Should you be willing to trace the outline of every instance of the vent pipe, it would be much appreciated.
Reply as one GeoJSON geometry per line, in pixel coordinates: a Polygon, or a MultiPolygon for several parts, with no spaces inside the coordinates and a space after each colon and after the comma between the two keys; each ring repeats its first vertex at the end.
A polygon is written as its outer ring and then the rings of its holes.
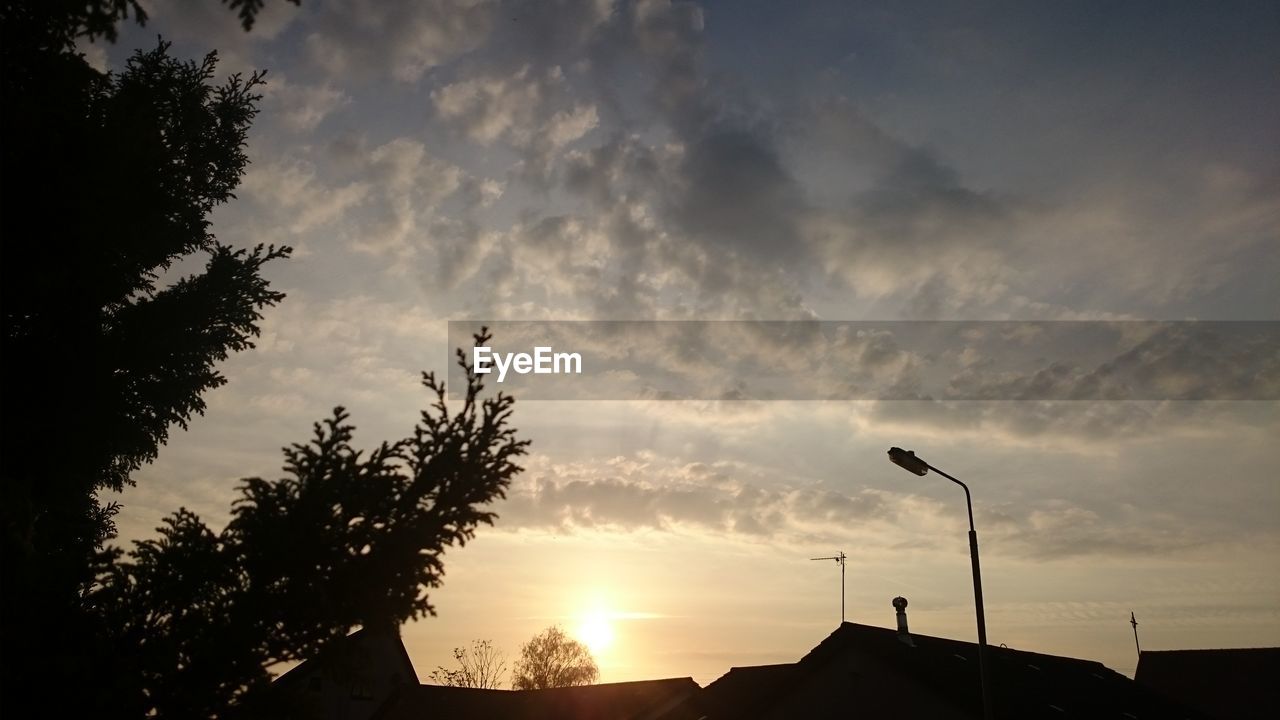
{"type": "Polygon", "coordinates": [[[915,644],[909,632],[907,617],[905,612],[908,602],[906,598],[899,596],[892,599],[892,604],[896,611],[896,615],[898,639],[905,644],[915,647],[915,644]]]}

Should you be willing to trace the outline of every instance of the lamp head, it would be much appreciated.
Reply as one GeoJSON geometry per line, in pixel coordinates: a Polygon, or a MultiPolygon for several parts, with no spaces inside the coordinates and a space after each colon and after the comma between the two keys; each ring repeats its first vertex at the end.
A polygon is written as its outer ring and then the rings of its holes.
{"type": "Polygon", "coordinates": [[[926,475],[929,470],[929,465],[921,459],[915,456],[914,452],[901,449],[897,447],[893,447],[888,450],[889,459],[895,464],[917,475],[922,476],[926,475]]]}

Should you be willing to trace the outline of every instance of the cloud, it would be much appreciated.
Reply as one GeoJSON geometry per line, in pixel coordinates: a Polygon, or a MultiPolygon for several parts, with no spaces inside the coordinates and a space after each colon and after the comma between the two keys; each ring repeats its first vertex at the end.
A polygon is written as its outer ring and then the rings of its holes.
{"type": "MultiPolygon", "coordinates": [[[[836,489],[816,479],[795,477],[779,483],[769,468],[746,461],[687,462],[645,451],[600,461],[557,462],[546,456],[531,457],[526,472],[510,487],[507,500],[497,506],[499,531],[531,530],[570,534],[599,531],[618,533],[666,533],[788,545],[853,542],[862,552],[896,548],[938,549],[962,534],[965,518],[952,502],[874,488],[836,489]]],[[[1273,526],[1256,518],[1231,524],[1211,513],[1196,512],[1193,506],[1162,505],[1149,507],[1126,501],[1127,495],[1061,485],[1056,491],[1040,489],[1026,496],[998,492],[987,478],[975,508],[987,555],[1052,562],[1077,558],[1119,558],[1185,556],[1248,540],[1278,540],[1273,526]],[[997,502],[990,499],[994,493],[1012,498],[997,502]]]]}
{"type": "MultiPolygon", "coordinates": [[[[295,27],[311,54],[284,68],[289,80],[268,87],[268,108],[288,130],[313,132],[339,110],[345,122],[393,108],[367,103],[371,77],[404,81],[394,108],[425,108],[429,126],[370,132],[369,149],[399,139],[418,143],[479,183],[502,184],[501,201],[488,200],[482,217],[473,201],[423,214],[413,193],[381,194],[371,186],[350,245],[382,258],[395,273],[415,273],[451,290],[482,276],[495,293],[465,301],[522,314],[612,317],[819,317],[957,318],[1176,317],[1194,315],[1198,299],[1260,313],[1275,293],[1260,282],[1280,261],[1265,251],[1280,232],[1275,173],[1258,164],[1209,155],[1150,167],[1162,179],[1149,182],[1113,162],[1105,177],[1080,175],[1058,193],[1001,182],[950,136],[920,132],[919,123],[903,122],[894,98],[869,93],[831,67],[818,95],[805,80],[787,102],[775,102],[762,84],[706,54],[706,24],[717,20],[694,2],[432,0],[424,3],[310,3],[269,18],[249,35],[235,28],[233,13],[217,12],[239,67],[295,27]],[[523,268],[521,245],[560,219],[581,230],[564,266],[523,268]],[[454,134],[480,150],[440,147],[454,134]],[[610,250],[600,263],[600,236],[610,250]]],[[[158,12],[180,34],[201,24],[205,13],[158,12]]],[[[927,48],[949,58],[953,51],[930,45],[945,35],[927,34],[927,48]]],[[[305,158],[318,167],[317,183],[329,173],[318,156],[305,158]]],[[[1099,153],[1117,151],[1100,133],[1099,153]]]]}
{"type": "Polygon", "coordinates": [[[488,35],[497,17],[498,4],[489,0],[423,0],[419,2],[383,2],[379,0],[343,0],[315,3],[313,31],[307,36],[306,44],[313,61],[335,77],[353,78],[388,75],[395,80],[406,83],[417,82],[426,71],[478,47],[488,35]]]}
{"type": "MultiPolygon", "coordinates": [[[[588,203],[589,211],[577,217],[582,223],[596,225],[609,241],[620,277],[645,283],[652,297],[668,298],[658,306],[633,292],[620,295],[616,303],[599,304],[597,318],[671,317],[791,319],[813,317],[813,312],[804,302],[799,277],[788,272],[803,260],[803,248],[772,244],[794,236],[795,194],[768,150],[761,149],[752,162],[751,177],[731,180],[732,167],[719,167],[712,156],[723,155],[727,145],[753,143],[744,136],[711,141],[717,147],[690,161],[688,148],[678,145],[651,146],[634,137],[615,137],[602,145],[567,155],[563,177],[563,187],[588,203]],[[623,308],[653,308],[646,312],[628,312],[623,308]]],[[[611,282],[603,287],[604,296],[625,288],[611,282]]]]}
{"type": "Polygon", "coordinates": [[[487,146],[501,140],[518,149],[535,153],[539,163],[547,163],[545,155],[581,138],[596,126],[598,119],[595,107],[588,105],[577,105],[557,110],[557,97],[567,94],[561,69],[557,65],[542,73],[533,73],[527,64],[513,75],[473,77],[446,85],[430,93],[434,108],[442,120],[458,129],[474,142],[487,146]]]}
{"type": "Polygon", "coordinates": [[[1053,560],[1077,557],[1105,556],[1112,557],[1175,556],[1223,539],[1206,534],[1203,527],[1190,526],[1181,518],[1166,513],[1141,511],[1130,506],[1105,518],[1098,512],[1059,499],[1023,509],[1015,516],[990,513],[983,520],[984,534],[988,539],[987,544],[998,543],[1003,547],[1003,553],[1020,555],[1036,560],[1053,560]]]}
{"type": "Polygon", "coordinates": [[[508,500],[499,507],[500,527],[546,529],[567,532],[591,529],[684,531],[766,538],[808,534],[823,526],[850,522],[883,520],[892,514],[880,492],[868,491],[853,496],[827,490],[742,481],[738,478],[755,474],[759,470],[729,463],[679,465],[644,456],[631,458],[618,457],[602,465],[536,463],[508,493],[508,500]]]}
{"type": "Polygon", "coordinates": [[[374,189],[366,218],[352,230],[352,247],[357,250],[377,254],[390,252],[401,256],[416,252],[418,245],[416,236],[423,216],[431,212],[444,199],[460,188],[464,174],[458,167],[430,156],[421,142],[407,138],[399,138],[370,149],[361,162],[358,174],[371,178],[374,189]]]}
{"type": "Polygon", "coordinates": [[[201,37],[220,48],[226,45],[239,45],[240,41],[251,40],[262,41],[275,39],[299,17],[299,6],[289,2],[264,3],[256,15],[252,33],[244,32],[238,13],[219,4],[194,5],[180,0],[143,0],[142,4],[152,21],[163,23],[170,32],[184,38],[201,37]]]}
{"type": "Polygon", "coordinates": [[[273,108],[286,128],[297,131],[311,131],[327,116],[350,103],[351,99],[348,95],[329,83],[313,85],[292,83],[278,74],[271,77],[264,90],[268,114],[273,108]]]}
{"type": "MultiPolygon", "coordinates": [[[[589,61],[573,83],[553,65],[550,76],[581,93],[595,91],[594,106],[610,109],[598,118],[601,124],[658,121],[654,132],[609,135],[602,144],[563,155],[562,187],[588,202],[590,213],[574,216],[580,225],[597,225],[612,242],[617,272],[596,273],[597,317],[645,317],[621,308],[654,308],[646,297],[680,298],[685,305],[652,310],[672,316],[793,318],[814,316],[805,296],[822,291],[819,280],[872,299],[899,292],[909,314],[925,317],[948,313],[955,296],[966,305],[991,306],[1007,298],[1010,270],[1000,253],[1020,225],[1020,210],[1006,200],[965,187],[955,172],[929,153],[893,139],[845,103],[807,106],[780,115],[709,83],[701,66],[703,17],[695,5],[655,2],[624,5],[594,31],[610,43],[586,43],[589,61]],[[850,166],[867,168],[868,181],[830,199],[795,178],[804,144],[842,158],[850,166]],[[625,74],[633,68],[648,81],[652,113],[645,115],[592,81],[593,73],[625,74]],[[633,287],[619,287],[613,278],[637,279],[633,287]],[[810,142],[807,135],[819,125],[821,137],[810,142]],[[924,272],[924,267],[949,267],[947,271],[924,272]],[[929,296],[930,288],[941,288],[941,298],[929,296]]],[[[491,142],[514,127],[512,107],[524,107],[529,127],[538,127],[531,108],[565,103],[528,84],[541,76],[527,63],[514,74],[453,83],[432,95],[439,113],[456,118],[476,141],[491,142]]],[[[556,162],[544,154],[536,166],[556,162]]]]}
{"type": "Polygon", "coordinates": [[[269,66],[279,70],[277,62],[264,63],[259,54],[264,47],[280,38],[288,29],[305,16],[305,9],[292,2],[265,2],[257,15],[252,32],[245,32],[237,13],[222,3],[194,3],[183,0],[143,0],[142,4],[150,19],[145,27],[126,22],[121,24],[121,46],[125,48],[153,47],[158,35],[166,41],[178,41],[179,53],[185,55],[184,45],[194,47],[193,55],[216,51],[219,58],[219,72],[227,74],[239,72],[246,75],[269,66]]]}
{"type": "Polygon", "coordinates": [[[616,24],[620,10],[614,0],[508,0],[500,5],[500,21],[495,22],[485,48],[484,58],[477,58],[476,62],[491,71],[504,70],[509,72],[530,63],[539,72],[558,66],[566,67],[575,63],[590,62],[600,50],[598,44],[608,28],[616,24]]]}
{"type": "MultiPolygon", "coordinates": [[[[242,184],[243,198],[253,203],[258,214],[257,224],[276,229],[271,241],[307,246],[324,241],[370,257],[389,260],[389,268],[404,267],[407,260],[423,252],[427,257],[446,258],[451,251],[465,249],[480,231],[466,214],[490,204],[503,193],[501,183],[475,177],[428,152],[423,142],[404,135],[380,144],[372,144],[365,136],[341,135],[325,146],[310,147],[287,158],[278,158],[251,165],[242,184]],[[440,208],[451,199],[457,199],[454,212],[446,213],[440,208]]],[[[224,226],[251,237],[262,238],[264,233],[256,227],[246,227],[242,217],[238,226],[224,226]]],[[[455,270],[447,266],[440,271],[444,276],[455,270]]]]}
{"type": "MultiPolygon", "coordinates": [[[[1270,401],[1280,400],[1280,323],[1046,322],[960,322],[678,321],[507,322],[489,319],[457,324],[450,330],[460,344],[485,323],[497,334],[492,344],[497,352],[522,352],[540,344],[573,349],[587,359],[585,372],[567,379],[512,375],[504,388],[525,398],[565,400],[710,399],[773,400],[910,400],[948,402],[1008,401],[1041,407],[1053,402],[1270,401]]],[[[531,229],[542,238],[530,252],[547,256],[548,272],[571,264],[585,227],[573,219],[563,219],[531,229]]]]}
{"type": "Polygon", "coordinates": [[[1274,323],[1204,323],[1136,323],[1102,324],[1097,327],[1107,336],[1118,331],[1123,340],[1114,350],[1103,345],[1112,355],[1095,366],[1050,360],[1033,372],[1022,374],[999,373],[983,378],[980,370],[985,364],[977,360],[951,379],[948,390],[975,399],[1148,400],[1152,399],[1201,400],[1274,400],[1280,397],[1280,327],[1274,323]]]}
{"type": "Polygon", "coordinates": [[[801,194],[768,141],[746,130],[726,129],[699,138],[687,148],[680,165],[677,182],[671,186],[668,196],[676,226],[682,234],[703,238],[708,242],[767,261],[793,264],[804,257],[804,249],[799,247],[798,222],[807,210],[801,194]]]}
{"type": "MultiPolygon", "coordinates": [[[[564,3],[567,28],[544,27],[545,13],[528,28],[518,5],[511,9],[514,21],[495,30],[491,52],[460,64],[453,78],[430,93],[435,116],[442,123],[482,147],[500,145],[517,151],[511,176],[536,193],[548,192],[552,179],[592,204],[581,212],[531,213],[503,235],[502,245],[521,261],[494,267],[499,294],[518,298],[551,286],[565,298],[591,297],[597,317],[652,317],[657,313],[680,315],[804,317],[812,314],[802,303],[797,281],[773,266],[779,258],[802,263],[805,254],[787,243],[798,237],[798,217],[806,208],[771,140],[756,129],[729,122],[710,124],[720,110],[700,99],[691,107],[703,83],[699,63],[703,16],[695,4],[656,2],[612,4],[564,3]],[[594,128],[628,122],[634,104],[618,95],[613,78],[633,70],[651,87],[646,96],[658,113],[639,112],[665,123],[673,141],[658,145],[637,135],[612,134],[589,150],[564,149],[592,141],[594,128]],[[539,262],[520,243],[536,241],[543,229],[560,222],[578,231],[565,237],[593,243],[556,257],[568,263],[539,262]],[[675,310],[654,301],[659,297],[680,297],[686,305],[675,310]],[[606,262],[599,262],[598,237],[608,245],[606,262]]],[[[550,298],[542,302],[544,313],[559,305],[550,298]]]]}
{"type": "Polygon", "coordinates": [[[255,224],[266,226],[269,230],[265,238],[261,232],[253,233],[258,237],[281,244],[295,244],[308,241],[311,231],[336,223],[351,209],[364,202],[371,190],[369,183],[360,179],[342,183],[331,183],[321,176],[317,165],[300,157],[288,160],[282,159],[251,165],[243,179],[238,193],[260,209],[255,224]]]}
{"type": "Polygon", "coordinates": [[[669,0],[643,0],[632,5],[626,44],[641,53],[654,67],[651,97],[678,136],[687,137],[697,134],[713,114],[704,94],[706,83],[700,66],[705,19],[701,6],[693,3],[676,3],[669,0]]]}

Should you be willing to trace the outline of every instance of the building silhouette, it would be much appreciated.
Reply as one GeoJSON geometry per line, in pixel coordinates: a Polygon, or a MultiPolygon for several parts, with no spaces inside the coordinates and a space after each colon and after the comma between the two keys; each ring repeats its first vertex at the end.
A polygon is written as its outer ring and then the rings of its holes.
{"type": "MultiPolygon", "coordinates": [[[[422,720],[441,718],[461,720],[781,720],[789,718],[858,718],[962,720],[982,718],[976,643],[911,633],[902,603],[893,629],[845,622],[795,663],[736,667],[703,688],[689,677],[536,690],[504,690],[451,687],[419,683],[396,631],[357,631],[323,655],[292,669],[276,681],[262,706],[262,716],[295,720],[422,720]]],[[[999,647],[988,648],[996,717],[1023,720],[1051,719],[1188,720],[1250,716],[1230,713],[1235,706],[1220,697],[1225,690],[1256,704],[1254,692],[1273,692],[1265,678],[1274,678],[1278,650],[1143,652],[1138,682],[1093,661],[999,647]],[[1199,686],[1177,679],[1200,673],[1210,678],[1236,673],[1237,685],[1219,684],[1216,696],[1211,682],[1195,693],[1178,691],[1199,686]],[[1229,658],[1224,670],[1206,670],[1217,658],[1229,658]],[[1235,690],[1248,684],[1254,691],[1235,690]]]]}
{"type": "Polygon", "coordinates": [[[1168,698],[1195,709],[1208,718],[1242,720],[1280,717],[1280,648],[1258,648],[1254,649],[1226,649],[1147,651],[1141,652],[1135,678],[1138,683],[1168,698]]]}

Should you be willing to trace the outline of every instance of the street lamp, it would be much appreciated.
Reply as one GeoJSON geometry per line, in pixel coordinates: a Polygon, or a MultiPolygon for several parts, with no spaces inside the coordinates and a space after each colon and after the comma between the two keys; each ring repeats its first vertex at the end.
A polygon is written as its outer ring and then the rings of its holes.
{"type": "Polygon", "coordinates": [[[969,541],[973,579],[979,647],[979,667],[984,719],[991,720],[994,716],[990,693],[986,632],[980,572],[979,555],[977,536],[974,526],[971,498],[969,489],[965,483],[929,464],[912,452],[893,446],[888,452],[891,462],[919,476],[925,476],[930,470],[961,486],[965,493],[969,524],[969,541]]]}

